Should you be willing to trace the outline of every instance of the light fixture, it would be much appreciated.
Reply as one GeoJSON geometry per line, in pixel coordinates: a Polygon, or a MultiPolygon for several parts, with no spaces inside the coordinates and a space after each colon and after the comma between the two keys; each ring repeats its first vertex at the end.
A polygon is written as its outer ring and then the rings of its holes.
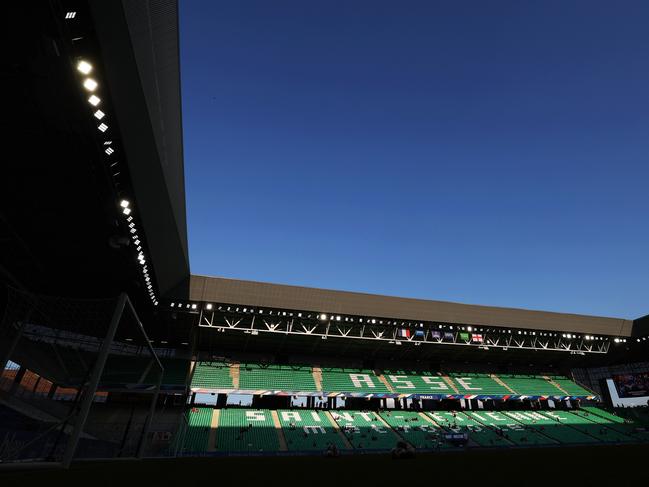
{"type": "Polygon", "coordinates": [[[101,120],[105,115],[106,114],[102,111],[100,110],[96,110],[98,111],[94,112],[94,116],[99,120],[101,120]]]}
{"type": "Polygon", "coordinates": [[[98,84],[97,83],[94,79],[90,78],[86,78],[84,82],[83,83],[84,88],[89,91],[93,91],[97,88],[98,84]]]}
{"type": "Polygon", "coordinates": [[[122,200],[120,203],[120,206],[124,208],[128,207],[130,204],[130,202],[126,200],[122,200]]]}
{"type": "Polygon", "coordinates": [[[90,73],[92,70],[92,65],[87,62],[83,60],[77,64],[77,70],[82,73],[86,75],[90,73]]]}
{"type": "Polygon", "coordinates": [[[196,309],[197,307],[197,305],[196,304],[192,304],[191,307],[191,309],[196,309]]]}
{"type": "Polygon", "coordinates": [[[110,155],[114,153],[114,149],[113,149],[110,147],[109,147],[105,149],[105,153],[108,155],[110,155]]]}
{"type": "Polygon", "coordinates": [[[76,11],[70,11],[66,13],[65,18],[66,19],[74,19],[76,16],[76,11]]]}
{"type": "Polygon", "coordinates": [[[105,132],[108,128],[108,126],[103,123],[99,125],[98,128],[101,132],[105,132]]]}
{"type": "Polygon", "coordinates": [[[319,318],[321,321],[325,321],[327,319],[327,315],[325,314],[321,314],[319,317],[319,318]]]}
{"type": "Polygon", "coordinates": [[[101,99],[95,95],[93,93],[88,99],[88,101],[91,105],[96,106],[100,103],[101,99]]]}
{"type": "Polygon", "coordinates": [[[206,309],[208,310],[212,310],[213,306],[213,305],[209,303],[206,305],[206,309]]]}

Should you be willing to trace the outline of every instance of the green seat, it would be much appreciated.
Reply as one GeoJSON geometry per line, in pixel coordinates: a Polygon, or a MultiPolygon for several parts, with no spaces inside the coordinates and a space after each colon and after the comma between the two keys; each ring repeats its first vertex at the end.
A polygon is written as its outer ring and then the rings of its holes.
{"type": "Polygon", "coordinates": [[[230,373],[230,365],[223,362],[196,362],[191,383],[191,388],[224,389],[233,389],[234,387],[230,373]]]}
{"type": "Polygon", "coordinates": [[[213,410],[212,408],[192,408],[186,412],[187,424],[187,429],[184,438],[182,449],[182,453],[201,453],[207,450],[213,410]]]}
{"type": "Polygon", "coordinates": [[[287,445],[289,450],[298,451],[325,451],[329,444],[333,444],[340,450],[348,449],[336,428],[332,425],[326,413],[320,411],[304,410],[278,410],[277,413],[287,445]]]}
{"type": "Polygon", "coordinates": [[[446,442],[444,438],[445,431],[435,423],[425,420],[419,413],[411,411],[392,410],[381,412],[380,415],[386,423],[392,427],[396,432],[401,437],[417,449],[444,449],[453,448],[452,444],[446,442]]]}
{"type": "Polygon", "coordinates": [[[373,412],[351,411],[331,411],[332,416],[341,428],[353,446],[357,450],[390,450],[395,446],[399,438],[390,428],[385,426],[379,419],[378,415],[373,412]]]}
{"type": "Polygon", "coordinates": [[[347,392],[370,393],[388,393],[390,392],[383,382],[382,383],[372,370],[364,369],[322,368],[322,390],[326,392],[347,392]]]}
{"type": "Polygon", "coordinates": [[[216,450],[226,452],[273,452],[279,450],[279,441],[270,410],[244,409],[223,409],[220,413],[219,422],[216,435],[216,450]]]}
{"type": "Polygon", "coordinates": [[[297,391],[316,392],[317,388],[313,377],[312,368],[308,366],[268,365],[245,363],[241,363],[239,369],[239,389],[248,390],[274,390],[297,391]]]}

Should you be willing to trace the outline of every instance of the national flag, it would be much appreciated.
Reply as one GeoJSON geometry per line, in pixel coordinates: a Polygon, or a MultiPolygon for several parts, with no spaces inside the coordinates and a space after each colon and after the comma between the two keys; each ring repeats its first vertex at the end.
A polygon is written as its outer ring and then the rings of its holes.
{"type": "Polygon", "coordinates": [[[444,334],[443,338],[446,342],[446,340],[450,340],[450,341],[454,340],[454,334],[451,332],[444,332],[444,334]]]}
{"type": "Polygon", "coordinates": [[[431,337],[434,339],[439,340],[441,339],[441,332],[437,331],[432,331],[431,333],[431,337]]]}
{"type": "Polygon", "coordinates": [[[483,341],[483,335],[481,334],[474,334],[476,333],[472,334],[472,338],[471,338],[473,342],[482,343],[483,341]]]}
{"type": "Polygon", "coordinates": [[[463,332],[462,331],[459,335],[461,340],[465,341],[469,341],[469,333],[463,332]]]}
{"type": "Polygon", "coordinates": [[[411,336],[411,333],[409,329],[400,329],[398,335],[399,337],[408,338],[411,336]]]}

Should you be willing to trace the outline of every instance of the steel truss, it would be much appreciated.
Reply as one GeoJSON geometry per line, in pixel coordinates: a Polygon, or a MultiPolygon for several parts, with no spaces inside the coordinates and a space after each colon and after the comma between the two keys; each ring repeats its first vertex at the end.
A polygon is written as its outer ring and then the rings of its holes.
{"type": "Polygon", "coordinates": [[[591,354],[605,354],[609,351],[611,339],[588,340],[584,337],[576,338],[565,338],[562,333],[544,331],[499,329],[492,327],[475,327],[475,333],[465,330],[472,330],[471,326],[466,326],[435,323],[422,323],[405,328],[397,324],[381,324],[382,320],[367,320],[367,322],[354,322],[336,321],[332,315],[323,321],[317,314],[297,313],[277,312],[273,314],[264,314],[230,312],[217,309],[202,309],[194,313],[198,315],[198,326],[221,332],[236,332],[254,335],[263,334],[273,334],[320,337],[323,341],[330,337],[335,338],[381,342],[397,345],[410,344],[414,346],[461,346],[487,350],[492,348],[506,350],[511,349],[561,352],[580,355],[591,354]],[[403,329],[411,330],[410,336],[400,336],[403,329]],[[475,334],[481,335],[480,341],[474,338],[475,334]],[[422,332],[415,336],[416,331],[422,332]]]}

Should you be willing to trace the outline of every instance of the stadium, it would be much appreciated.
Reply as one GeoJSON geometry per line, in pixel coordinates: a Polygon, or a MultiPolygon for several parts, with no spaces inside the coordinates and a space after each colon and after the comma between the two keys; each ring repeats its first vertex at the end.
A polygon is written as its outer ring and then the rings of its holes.
{"type": "Polygon", "coordinates": [[[429,477],[436,481],[577,481],[595,484],[609,476],[632,475],[619,470],[626,464],[641,465],[649,442],[649,316],[637,320],[463,304],[239,280],[191,274],[189,269],[184,178],[177,2],[170,0],[56,0],[7,4],[7,33],[15,41],[5,55],[4,147],[7,157],[0,192],[0,360],[0,478],[4,484],[85,481],[110,485],[120,476],[177,485],[191,478],[264,482],[271,474],[292,479],[302,475],[317,484],[362,474],[363,481],[399,481],[429,477]]]}

